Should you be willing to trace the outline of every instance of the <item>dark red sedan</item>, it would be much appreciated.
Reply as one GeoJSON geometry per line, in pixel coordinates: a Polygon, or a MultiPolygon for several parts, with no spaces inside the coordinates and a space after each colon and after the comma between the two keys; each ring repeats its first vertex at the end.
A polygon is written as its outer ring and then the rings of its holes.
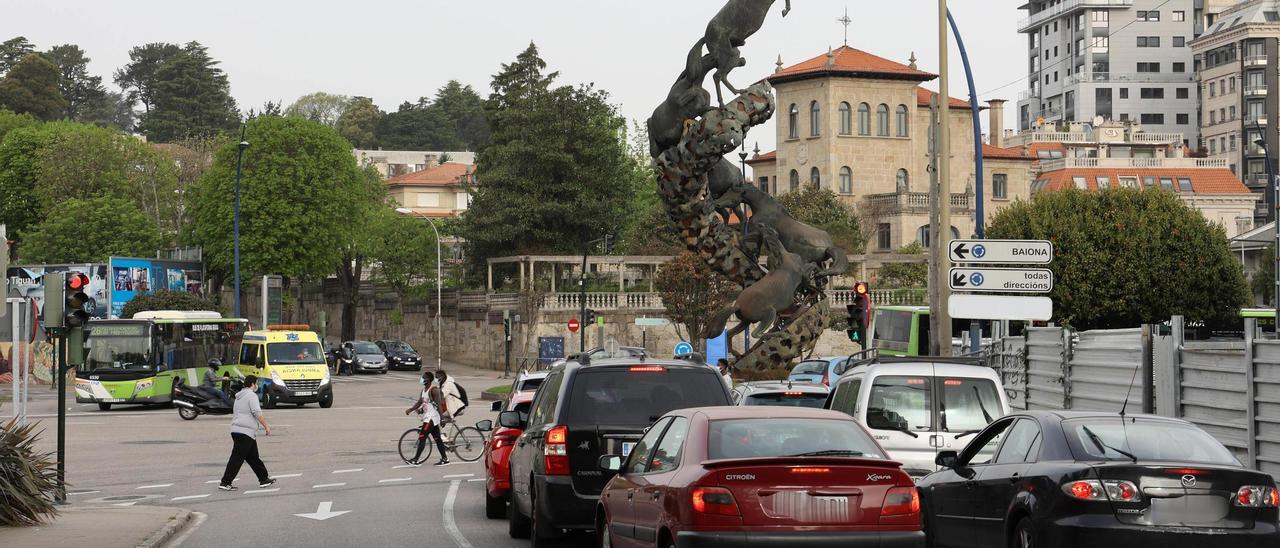
{"type": "MultiPolygon", "coordinates": [[[[484,451],[484,460],[486,471],[486,517],[490,519],[506,518],[506,509],[510,487],[509,459],[513,446],[524,430],[499,426],[493,433],[484,451]]],[[[530,405],[536,394],[536,390],[514,392],[506,402],[495,402],[496,411],[517,411],[527,415],[530,405]]]]}
{"type": "Polygon", "coordinates": [[[597,531],[601,547],[838,547],[924,547],[919,495],[912,481],[857,422],[847,415],[819,409],[776,407],[708,407],[673,411],[661,417],[627,455],[607,455],[600,458],[600,468],[618,473],[604,488],[597,511],[597,531]]]}

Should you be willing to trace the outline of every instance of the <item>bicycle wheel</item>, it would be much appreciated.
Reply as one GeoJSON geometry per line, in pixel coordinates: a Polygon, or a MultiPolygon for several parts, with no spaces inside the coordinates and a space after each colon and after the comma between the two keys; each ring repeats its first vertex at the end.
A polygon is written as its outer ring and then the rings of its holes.
{"type": "Polygon", "coordinates": [[[465,462],[473,462],[479,459],[483,453],[485,442],[483,433],[475,427],[466,427],[457,431],[451,441],[453,451],[458,458],[465,462]]]}
{"type": "Polygon", "coordinates": [[[424,436],[420,439],[419,437],[421,432],[420,428],[406,430],[399,439],[398,448],[399,455],[406,464],[415,464],[426,461],[431,455],[433,448],[433,444],[429,442],[429,436],[424,436]]]}

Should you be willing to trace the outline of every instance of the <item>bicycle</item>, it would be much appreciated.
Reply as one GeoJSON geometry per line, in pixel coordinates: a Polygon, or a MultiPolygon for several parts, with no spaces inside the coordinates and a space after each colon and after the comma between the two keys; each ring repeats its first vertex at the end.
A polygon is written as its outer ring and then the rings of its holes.
{"type": "MultiPolygon", "coordinates": [[[[446,451],[450,451],[462,462],[473,462],[479,460],[483,453],[486,442],[485,434],[476,426],[459,427],[457,420],[451,420],[441,426],[441,433],[446,451]]],[[[400,458],[407,464],[419,464],[428,460],[434,449],[434,443],[420,426],[404,431],[398,442],[398,450],[400,458]],[[421,454],[416,462],[411,459],[417,452],[420,444],[424,445],[421,454]]]]}

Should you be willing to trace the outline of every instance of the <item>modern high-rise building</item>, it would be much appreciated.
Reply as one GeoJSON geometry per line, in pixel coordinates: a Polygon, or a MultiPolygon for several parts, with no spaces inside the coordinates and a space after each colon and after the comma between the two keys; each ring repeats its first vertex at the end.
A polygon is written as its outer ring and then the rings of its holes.
{"type": "Polygon", "coordinates": [[[1096,119],[1139,122],[1146,132],[1181,133],[1188,144],[1198,143],[1196,83],[1190,44],[1203,27],[1207,3],[1211,11],[1218,10],[1215,0],[1030,0],[1020,7],[1029,13],[1017,26],[1027,37],[1028,88],[1020,94],[1017,108],[1020,131],[1058,122],[1092,122],[1096,119]]]}
{"type": "Polygon", "coordinates": [[[1280,148],[1280,70],[1280,0],[1248,0],[1222,12],[1192,44],[1200,82],[1202,143],[1210,157],[1224,160],[1250,189],[1265,196],[1256,214],[1258,224],[1271,220],[1273,210],[1267,175],[1276,173],[1276,163],[1280,148]],[[1270,171],[1266,163],[1268,158],[1272,163],[1270,171]]]}

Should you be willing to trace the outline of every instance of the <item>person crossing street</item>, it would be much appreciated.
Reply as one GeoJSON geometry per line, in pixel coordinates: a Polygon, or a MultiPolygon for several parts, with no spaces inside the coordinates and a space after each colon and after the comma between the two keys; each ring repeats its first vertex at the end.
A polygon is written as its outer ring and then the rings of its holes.
{"type": "Polygon", "coordinates": [[[407,463],[416,467],[421,465],[421,457],[426,445],[428,435],[432,438],[441,456],[434,466],[444,466],[450,464],[442,437],[440,427],[443,421],[444,411],[446,405],[435,377],[431,372],[424,372],[420,381],[423,388],[419,398],[413,406],[405,411],[406,416],[415,411],[420,413],[422,422],[418,437],[415,456],[407,463]]]}
{"type": "Polygon", "coordinates": [[[262,413],[257,393],[257,378],[251,374],[244,378],[244,387],[235,395],[231,433],[233,448],[219,486],[220,490],[233,491],[237,489],[233,484],[243,464],[247,462],[257,477],[261,488],[267,487],[277,482],[269,474],[259,455],[256,439],[257,430],[260,425],[265,435],[270,436],[271,429],[262,413]]]}

